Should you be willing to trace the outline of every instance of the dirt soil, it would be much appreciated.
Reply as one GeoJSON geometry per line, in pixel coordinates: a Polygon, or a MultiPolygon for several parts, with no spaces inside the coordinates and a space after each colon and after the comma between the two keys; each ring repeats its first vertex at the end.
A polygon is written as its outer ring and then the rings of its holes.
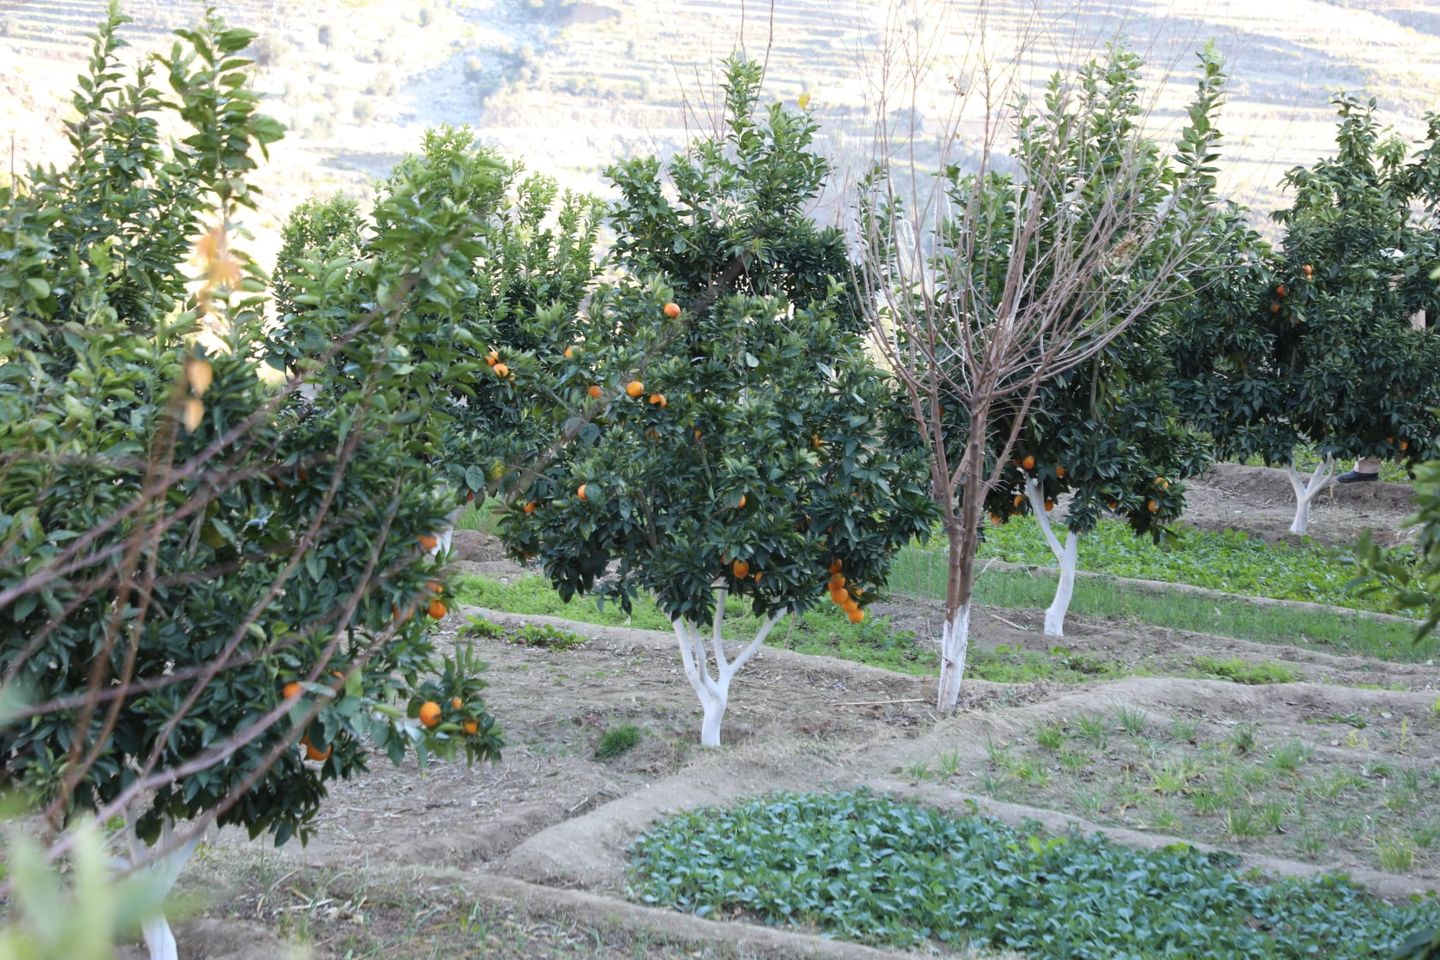
{"type": "MultiPolygon", "coordinates": [[[[692,918],[624,903],[627,849],[639,833],[670,812],[780,789],[872,788],[964,813],[969,800],[1008,822],[1037,821],[1049,829],[1101,830],[1128,844],[1159,845],[1177,838],[1131,818],[1077,810],[1057,791],[1034,790],[1022,803],[983,794],[988,743],[1032,742],[1035,728],[1122,705],[1145,712],[1157,729],[1179,717],[1220,735],[1240,718],[1256,724],[1267,744],[1301,738],[1330,759],[1433,767],[1440,762],[1436,669],[1074,617],[1065,644],[1157,674],[1180,671],[1196,655],[1282,661],[1306,682],[1258,687],[1157,675],[1083,684],[1038,683],[1010,685],[968,680],[958,715],[942,720],[932,708],[935,682],[825,657],[766,648],[735,679],[720,752],[697,748],[700,714],[669,634],[460,608],[438,625],[441,646],[457,644],[456,630],[475,612],[499,623],[550,622],[588,638],[580,648],[561,653],[494,640],[474,640],[489,666],[487,704],[503,724],[508,747],[501,762],[473,767],[448,762],[393,767],[377,755],[370,775],[333,786],[310,844],[271,849],[226,831],[187,874],[189,890],[211,896],[197,918],[176,925],[187,956],[248,960],[282,955],[282,944],[306,943],[316,957],[387,956],[446,943],[449,956],[881,956],[881,951],[832,952],[828,941],[789,931],[768,931],[762,943],[753,925],[692,918]],[[636,749],[607,763],[593,756],[603,730],[627,722],[643,730],[636,749]],[[942,777],[921,779],[907,773],[946,754],[955,768],[942,777]],[[1368,727],[1358,740],[1332,721],[1341,715],[1362,718],[1368,727]]],[[[1400,896],[1440,885],[1432,859],[1422,855],[1405,874],[1381,871],[1370,852],[1334,847],[1308,860],[1278,855],[1276,845],[1262,839],[1218,843],[1253,865],[1286,875],[1342,869],[1383,895],[1400,896]]],[[[1049,650],[1038,612],[984,612],[975,628],[981,644],[1049,650]]],[[[482,533],[455,537],[465,569],[508,578],[523,575],[482,533]]],[[[924,635],[937,610],[910,603],[880,611],[924,635]]]]}
{"type": "MultiPolygon", "coordinates": [[[[1288,531],[1295,514],[1295,497],[1287,475],[1284,470],[1222,463],[1204,475],[1188,482],[1183,520],[1205,530],[1237,529],[1271,542],[1297,539],[1288,531]]],[[[1380,481],[1346,485],[1332,484],[1313,501],[1309,537],[1330,545],[1352,545],[1363,531],[1371,530],[1379,543],[1390,544],[1406,539],[1408,518],[1414,513],[1413,491],[1410,485],[1380,481]]]]}

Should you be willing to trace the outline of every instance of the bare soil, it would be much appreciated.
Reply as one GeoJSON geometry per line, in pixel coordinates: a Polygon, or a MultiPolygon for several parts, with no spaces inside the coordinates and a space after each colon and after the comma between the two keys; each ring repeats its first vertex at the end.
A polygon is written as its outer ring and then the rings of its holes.
{"type": "MultiPolygon", "coordinates": [[[[1272,542],[1297,539],[1288,531],[1295,514],[1295,498],[1287,475],[1284,470],[1220,463],[1205,475],[1188,481],[1183,521],[1206,530],[1236,529],[1272,542]]],[[[1380,481],[1346,485],[1332,484],[1313,501],[1309,537],[1330,545],[1350,545],[1367,529],[1381,545],[1404,540],[1410,515],[1414,512],[1413,491],[1410,485],[1380,481]]]]}

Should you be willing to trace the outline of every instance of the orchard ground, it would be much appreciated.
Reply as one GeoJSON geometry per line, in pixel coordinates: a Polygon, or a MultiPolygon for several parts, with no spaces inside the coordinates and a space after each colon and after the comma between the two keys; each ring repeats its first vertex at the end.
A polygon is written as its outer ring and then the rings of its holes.
{"type": "MultiPolygon", "coordinates": [[[[1158,847],[1179,838],[1232,851],[1248,864],[1288,875],[1340,869],[1379,894],[1396,897],[1440,887],[1440,814],[1421,799],[1440,782],[1440,682],[1433,664],[1333,654],[1307,646],[1253,642],[1074,614],[1064,655],[1092,668],[1021,684],[968,679],[957,716],[936,720],[933,678],[781,649],[784,631],[736,680],[721,752],[698,749],[699,706],[682,673],[673,634],[469,609],[462,603],[439,626],[441,645],[471,642],[490,664],[487,698],[509,741],[503,761],[492,766],[373,764],[372,774],[334,787],[309,845],[273,849],[229,833],[205,850],[181,884],[196,899],[191,919],[178,925],[183,957],[232,959],[282,956],[282,943],[305,943],[315,957],[880,956],[881,952],[727,918],[707,921],[625,900],[627,847],[645,828],[669,812],[779,789],[822,790],[861,786],[965,814],[973,805],[1014,824],[1033,819],[1049,830],[1102,830],[1124,843],[1158,847]],[[552,623],[585,639],[568,651],[518,643],[514,632],[526,622],[552,623]],[[640,731],[634,747],[608,760],[595,759],[603,735],[629,725],[640,731]],[[461,637],[471,615],[480,614],[507,630],[499,637],[461,637]]],[[[1289,484],[1259,469],[1226,467],[1192,487],[1193,520],[1204,527],[1236,526],[1276,540],[1290,521],[1289,484]]],[[[1394,539],[1403,536],[1406,490],[1375,485],[1341,489],[1317,509],[1313,531],[1340,541],[1366,526],[1394,539]]],[[[1043,610],[986,610],[975,632],[982,651],[1056,657],[1041,630],[1043,610]]],[[[512,583],[530,573],[504,559],[496,542],[477,530],[456,535],[457,572],[512,583]]],[[[936,614],[926,602],[896,598],[874,612],[921,633],[936,614]]]]}

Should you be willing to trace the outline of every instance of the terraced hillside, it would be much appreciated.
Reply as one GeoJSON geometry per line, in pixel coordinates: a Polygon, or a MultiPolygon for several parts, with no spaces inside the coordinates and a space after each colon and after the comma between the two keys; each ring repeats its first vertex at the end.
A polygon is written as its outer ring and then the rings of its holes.
{"type": "MultiPolygon", "coordinates": [[[[360,192],[416,142],[426,125],[469,122],[507,152],[578,187],[597,188],[604,165],[635,151],[674,148],[690,130],[709,126],[717,59],[740,47],[768,62],[772,93],[789,99],[808,91],[843,167],[867,162],[883,47],[920,46],[933,63],[918,101],[929,138],[953,103],[956,85],[976,89],[978,52],[1019,64],[1005,79],[1033,87],[1053,69],[1120,36],[1147,56],[1158,78],[1173,73],[1153,106],[1156,125],[1176,123],[1194,49],[1213,39],[1228,58],[1234,80],[1225,122],[1228,140],[1226,177],[1237,196],[1265,209],[1275,202],[1278,172],[1327,148],[1332,130],[1328,98],[1334,89],[1366,90],[1377,97],[1403,132],[1417,134],[1422,113],[1440,102],[1440,3],[1429,0],[1279,0],[1264,4],[1234,0],[1134,0],[1110,3],[836,0],[670,0],[431,0],[402,4],[371,0],[320,0],[302,5],[266,0],[228,0],[218,5],[225,18],[261,32],[262,88],[291,133],[271,164],[268,208],[254,226],[262,251],[280,218],[302,195],[337,189],[360,192]]],[[[89,48],[85,36],[102,15],[106,0],[0,0],[0,138],[11,141],[18,166],[55,156],[68,87],[89,48]]],[[[165,43],[167,33],[201,15],[203,0],[130,0],[128,35],[138,52],[165,43]]]]}

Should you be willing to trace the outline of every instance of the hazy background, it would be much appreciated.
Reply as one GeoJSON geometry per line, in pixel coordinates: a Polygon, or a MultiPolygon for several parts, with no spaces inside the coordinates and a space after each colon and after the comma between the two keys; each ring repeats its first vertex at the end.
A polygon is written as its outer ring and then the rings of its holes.
{"type": "MultiPolygon", "coordinates": [[[[1233,83],[1222,121],[1226,135],[1225,182],[1236,197],[1266,212],[1279,201],[1279,173],[1331,149],[1331,93],[1341,89],[1372,94],[1403,134],[1419,136],[1423,112],[1440,108],[1440,0],[1237,0],[1104,3],[851,0],[464,0],[305,0],[215,0],[225,19],[258,31],[259,89],[289,132],[260,178],[267,195],[249,247],[263,258],[274,251],[276,226],[303,196],[342,190],[361,195],[435,123],[467,123],[508,155],[580,189],[603,191],[602,167],[639,152],[669,152],[712,122],[717,61],[739,48],[768,64],[767,95],[794,102],[803,92],[826,129],[825,147],[844,167],[868,161],[883,50],[919,45],[934,61],[920,100],[922,140],[935,137],[959,84],[973,89],[978,55],[1020,63],[1012,78],[1037,86],[1055,66],[1091,54],[1117,36],[1146,56],[1159,87],[1152,123],[1171,129],[1193,85],[1194,51],[1211,39],[1225,55],[1233,83]]],[[[89,49],[87,36],[104,15],[106,0],[0,0],[0,156],[5,168],[64,160],[63,120],[69,115],[68,93],[89,49]]],[[[123,29],[137,54],[169,45],[169,32],[197,21],[204,0],[129,0],[124,9],[136,21],[123,29]]]]}

